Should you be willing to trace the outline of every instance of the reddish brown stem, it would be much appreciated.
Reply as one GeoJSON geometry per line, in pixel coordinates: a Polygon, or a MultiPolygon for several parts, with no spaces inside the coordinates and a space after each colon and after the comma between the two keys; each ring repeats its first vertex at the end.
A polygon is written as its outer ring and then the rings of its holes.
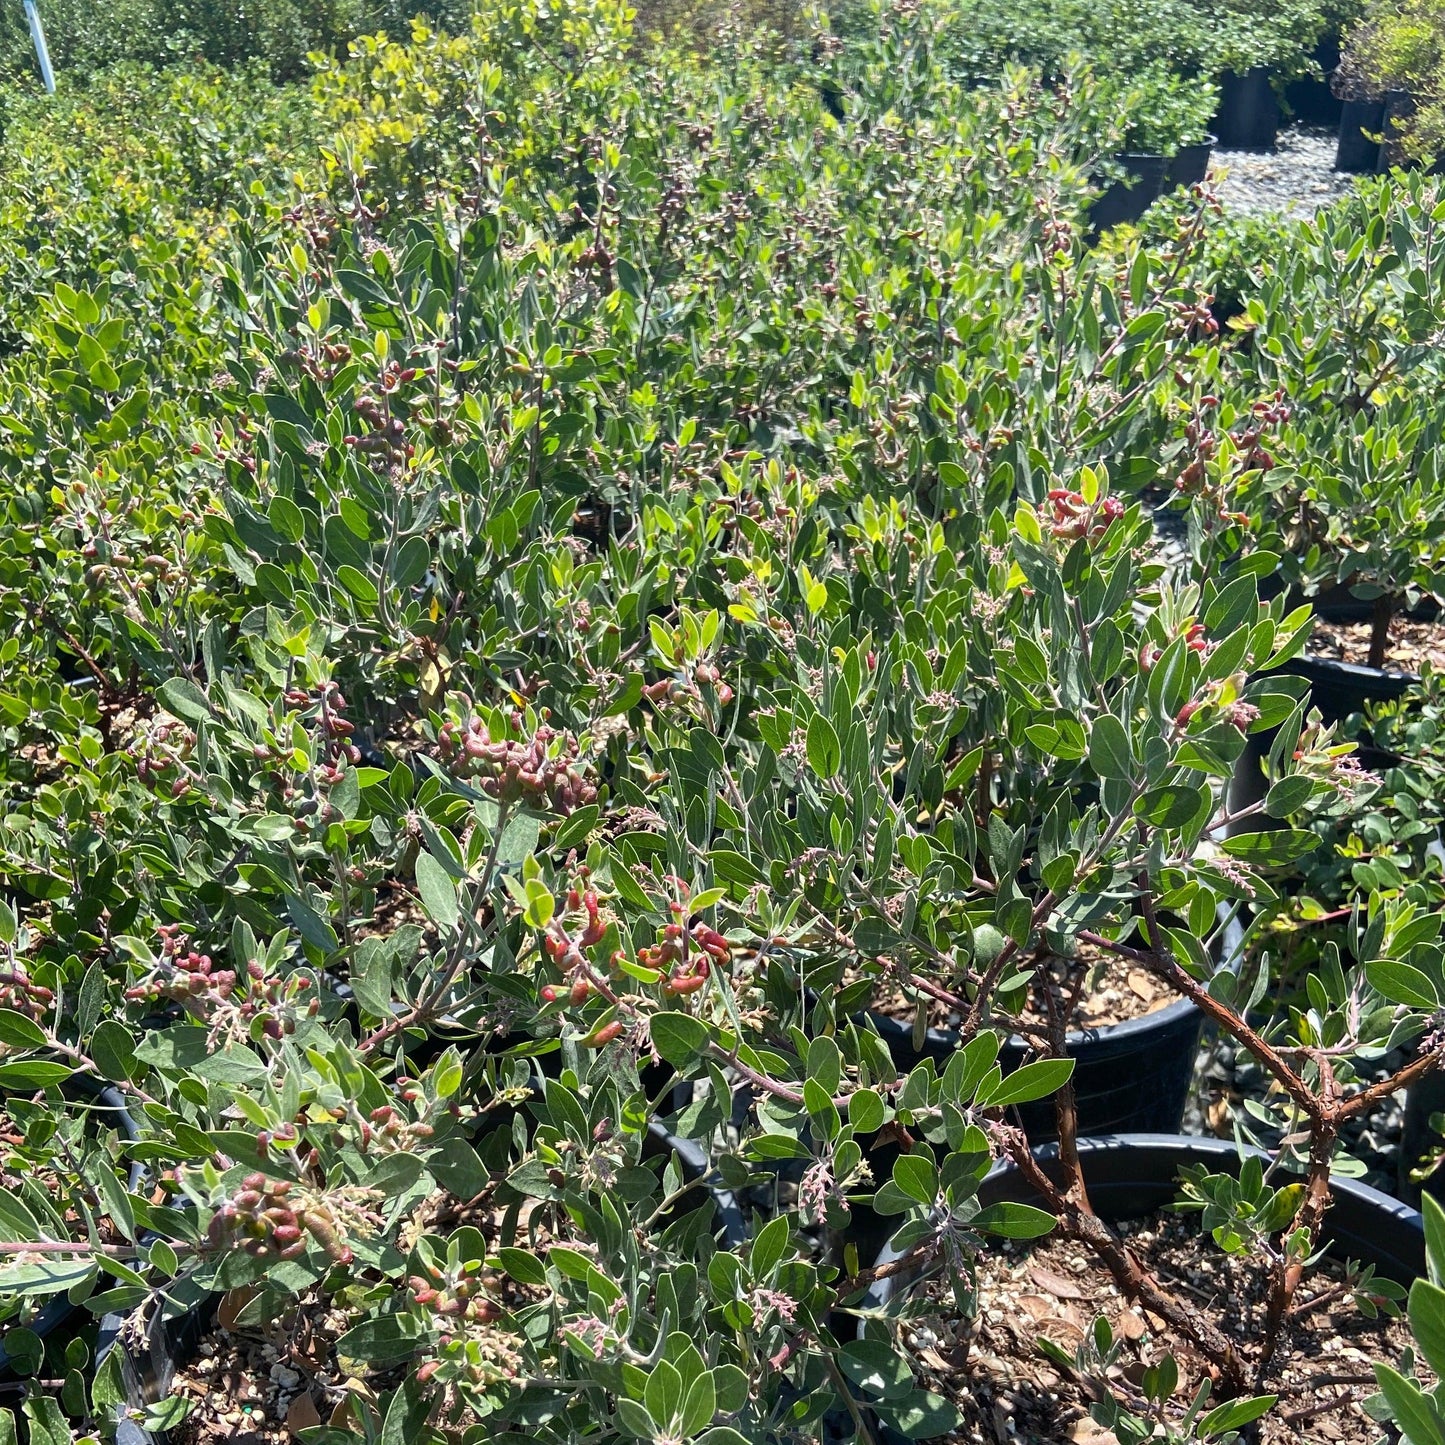
{"type": "MultiPolygon", "coordinates": [[[[1290,1236],[1300,1229],[1306,1230],[1312,1246],[1331,1201],[1330,1178],[1340,1118],[1338,1088],[1329,1059],[1318,1057],[1321,1080],[1321,1112],[1310,1124],[1310,1147],[1304,1198],[1289,1229],[1290,1236]]],[[[1305,1270],[1311,1249],[1304,1256],[1287,1261],[1282,1256],[1271,1272],[1271,1282],[1262,1353],[1255,1384],[1262,1380],[1277,1347],[1282,1325],[1305,1270]]]]}
{"type": "Polygon", "coordinates": [[[1229,1339],[1201,1314],[1188,1310],[1162,1287],[1100,1218],[1090,1211],[1079,1208],[1038,1165],[1021,1130],[995,1124],[994,1132],[1016,1167],[1057,1218],[1060,1234],[1085,1245],[1104,1263],[1127,1298],[1142,1305],[1196,1345],[1218,1372],[1220,1390],[1227,1398],[1239,1394],[1245,1387],[1244,1365],[1229,1339]]]}
{"type": "Polygon", "coordinates": [[[1173,960],[1163,953],[1131,949],[1089,931],[1081,931],[1079,936],[1082,940],[1135,961],[1159,974],[1177,992],[1193,1001],[1202,1012],[1251,1053],[1277,1080],[1288,1095],[1311,1120],[1320,1115],[1320,1101],[1304,1081],[1285,1061],[1281,1054],[1256,1033],[1237,1013],[1216,999],[1173,960]]]}
{"type": "MultiPolygon", "coordinates": [[[[1077,1151],[1077,1101],[1073,1082],[1070,1076],[1055,1094],[1055,1109],[1060,1163],[1065,1175],[1065,1196],[1081,1211],[1093,1215],[1077,1151]]],[[[1049,1020],[1048,1035],[1052,1057],[1061,1059],[1067,1057],[1066,1037],[1068,1020],[1076,1003],[1081,975],[1064,1008],[1060,1008],[1052,989],[1047,986],[1042,990],[1049,1020]]]]}
{"type": "Polygon", "coordinates": [[[1385,663],[1388,644],[1388,635],[1394,609],[1393,600],[1388,593],[1383,593],[1375,599],[1374,606],[1368,656],[1368,666],[1375,669],[1382,669],[1385,663]]]}

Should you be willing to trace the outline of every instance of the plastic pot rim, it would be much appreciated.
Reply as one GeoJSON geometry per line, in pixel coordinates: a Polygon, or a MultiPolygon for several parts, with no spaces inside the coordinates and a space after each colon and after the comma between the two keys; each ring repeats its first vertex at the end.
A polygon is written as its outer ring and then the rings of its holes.
{"type": "MultiPolygon", "coordinates": [[[[1087,1161],[1092,1157],[1129,1154],[1154,1156],[1177,1156],[1181,1162],[1204,1155],[1225,1163],[1240,1165],[1253,1156],[1268,1164],[1272,1157],[1267,1151],[1248,1146],[1241,1150],[1232,1140],[1193,1135],[1137,1133],[1077,1138],[1077,1150],[1087,1177],[1087,1161]]],[[[1419,1231],[1422,1253],[1424,1246],[1423,1219],[1419,1211],[1357,1179],[1331,1178],[1331,1198],[1348,1197],[1358,1204],[1391,1217],[1404,1226],[1419,1231]]],[[[908,1273],[904,1271],[873,1282],[864,1298],[864,1306],[875,1309],[886,1304],[908,1273]]],[[[1010,1160],[997,1160],[981,1182],[979,1189],[1019,1172],[1010,1160]]],[[[1030,1150],[1036,1161],[1046,1164],[1058,1158],[1059,1146],[1056,1141],[1030,1150]]],[[[874,1265],[891,1264],[908,1254],[885,1244],[874,1265]]],[[[860,1335],[865,1322],[860,1318],[860,1335]]]]}
{"type": "MultiPolygon", "coordinates": [[[[1070,1030],[1065,1037],[1065,1047],[1071,1049],[1083,1048],[1107,1039],[1112,1042],[1128,1042],[1137,1036],[1141,1038],[1165,1026],[1180,1022],[1198,1012],[1196,1004],[1186,998],[1181,998],[1163,1008],[1129,1019],[1088,1029],[1070,1030]]],[[[890,1034],[912,1037],[912,1026],[876,1010],[866,1010],[866,1017],[873,1022],[881,1037],[888,1041],[890,1034]]],[[[955,1029],[929,1028],[925,1035],[925,1046],[940,1050],[955,1050],[960,1046],[961,1034],[955,1029]]],[[[1001,1049],[1011,1047],[1025,1052],[1033,1047],[1021,1034],[1008,1034],[1001,1044],[1001,1049]]]]}

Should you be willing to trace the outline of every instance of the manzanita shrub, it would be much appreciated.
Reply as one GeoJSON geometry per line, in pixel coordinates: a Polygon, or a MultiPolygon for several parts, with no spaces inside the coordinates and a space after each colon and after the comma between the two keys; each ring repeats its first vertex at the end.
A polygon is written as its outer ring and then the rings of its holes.
{"type": "Polygon", "coordinates": [[[1231,326],[1237,344],[1215,349],[1185,375],[1193,394],[1179,399],[1186,421],[1174,487],[1189,502],[1198,555],[1208,555],[1207,566],[1244,567],[1307,596],[1338,590],[1375,605],[1369,665],[1384,666],[1389,620],[1396,610],[1438,594],[1445,528],[1438,471],[1439,414],[1431,399],[1440,379],[1439,333],[1445,308],[1445,256],[1436,233],[1445,215],[1439,183],[1419,176],[1399,176],[1363,189],[1331,211],[1300,225],[1291,257],[1231,326]]]}
{"type": "MultiPolygon", "coordinates": [[[[1435,1065],[1445,980],[1438,915],[1402,896],[1364,900],[1300,1006],[1275,1010],[1267,958],[1210,947],[1227,918],[1267,916],[1298,860],[1356,803],[1360,769],[1278,668],[1307,645],[1309,609],[1261,583],[1279,557],[1223,544],[1234,487],[1262,471],[1264,417],[1227,477],[1205,457],[1218,500],[1189,573],[1167,566],[1139,488],[1174,476],[1186,417],[1309,409],[1340,368],[1291,342],[1304,393],[1276,398],[1281,349],[1252,309],[1257,367],[1223,402],[1204,389],[1236,365],[1190,266],[1211,214],[1198,197],[1170,244],[1090,253],[1080,237],[1096,136],[1078,92],[1011,71],[999,87],[966,92],[936,63],[937,13],[885,5],[845,41],[823,32],[805,63],[777,45],[726,38],[709,62],[637,47],[623,6],[538,3],[483,7],[470,35],[369,40],[316,81],[326,153],[289,191],[260,175],[195,257],[168,246],[43,289],[0,373],[3,794],[0,816],[0,1085],[16,1138],[0,1195],[0,1287],[14,1362],[66,1388],[24,1404],[33,1436],[62,1441],[135,1410],[115,1351],[100,1365],[30,1329],[47,1301],[165,1321],[227,1293],[242,1322],[287,1318],[319,1299],[345,1324],[329,1347],[350,1401],[308,1440],[786,1442],[889,1425],[914,1438],[947,1432],[953,1408],[915,1383],[899,1320],[924,1307],[914,1287],[865,1310],[874,1268],[846,1238],[862,1207],[891,1220],[914,1282],[942,1268],[967,1313],[975,1261],[997,1240],[1061,1230],[1210,1361],[1209,1391],[1160,1362],[1154,1411],[1176,1438],[1227,1439],[1269,1403],[1232,1342],[1145,1271],[1090,1206],[1077,1167],[1066,1019],[1025,1014],[1031,980],[1049,958],[1084,988],[1083,949],[1146,970],[1257,1058],[1275,1081],[1286,1141],[1271,1172],[1191,1176],[1185,1198],[1224,1246],[1265,1262],[1271,1349],[1318,1242],[1344,1125],[1435,1065]],[[886,998],[960,1019],[956,1054],[901,1073],[868,1013],[886,998]],[[1065,1183],[1042,1177],[1010,1106],[1053,1098],[1065,1183]],[[1231,808],[1227,784],[1250,734],[1272,734],[1266,797],[1231,808]],[[979,1183],[1003,1159],[1036,1183],[1045,1207],[979,1204],[979,1183]],[[1361,1061],[1418,1042],[1402,1073],[1366,1084],[1361,1061]],[[1005,1077],[1001,1035],[1023,1034],[1034,1057],[1005,1077]],[[121,1090],[139,1137],[126,1139],[100,1085],[121,1090]]],[[[1403,345],[1394,320],[1368,312],[1350,326],[1362,356],[1403,345]]],[[[1398,224],[1429,229],[1420,188],[1385,194],[1398,224]]],[[[1346,1285],[1370,1309],[1389,1289],[1348,1263],[1346,1285]]],[[[1131,1442],[1138,1420],[1117,1401],[1108,1424],[1131,1442]]],[[[175,1425],[185,1404],[166,1399],[141,1417],[175,1425]]],[[[1103,1334],[1080,1373],[1108,1370],[1103,1334]]]]}

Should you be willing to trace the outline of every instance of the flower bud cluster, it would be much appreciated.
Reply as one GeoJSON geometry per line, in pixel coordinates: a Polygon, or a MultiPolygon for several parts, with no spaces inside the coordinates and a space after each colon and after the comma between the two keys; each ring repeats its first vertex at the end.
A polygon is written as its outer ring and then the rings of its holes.
{"type": "Polygon", "coordinates": [[[523,802],[535,808],[551,810],[565,816],[596,799],[596,787],[577,769],[577,743],[570,733],[556,731],[543,722],[528,739],[493,738],[486,722],[474,712],[465,723],[446,722],[439,731],[437,745],[439,758],[454,776],[476,783],[486,795],[503,804],[523,802]]]}
{"type": "Polygon", "coordinates": [[[361,762],[361,749],[351,741],[356,726],[346,716],[347,703],[336,682],[329,680],[311,690],[292,688],[283,695],[286,704],[308,716],[313,732],[322,744],[317,766],[318,780],[326,785],[334,785],[340,781],[348,764],[354,766],[361,762]]]}
{"type": "Polygon", "coordinates": [[[187,764],[196,743],[196,735],[193,730],[178,720],[166,714],[161,714],[149,723],[140,723],[126,750],[127,754],[136,761],[136,776],[142,784],[166,787],[172,797],[183,797],[200,778],[187,764]]]}
{"type": "MultiPolygon", "coordinates": [[[[412,1152],[414,1148],[429,1143],[436,1133],[434,1126],[425,1120],[409,1121],[392,1105],[382,1105],[372,1110],[367,1117],[356,1121],[356,1141],[361,1154],[386,1154],[412,1152]]],[[[452,1112],[459,1113],[459,1106],[451,1104],[452,1112]]]]}
{"type": "Polygon", "coordinates": [[[218,1249],[234,1242],[256,1259],[295,1258],[304,1252],[306,1245],[299,1219],[287,1198],[292,1188],[290,1181],[268,1179],[259,1172],[247,1176],[240,1191],[213,1214],[208,1229],[208,1239],[218,1249]]]}
{"type": "Polygon", "coordinates": [[[7,1008],[38,1020],[47,1012],[55,997],[54,991],[33,982],[17,962],[0,970],[0,1007],[7,1008]]]}
{"type": "Polygon", "coordinates": [[[1049,511],[1045,516],[1052,536],[1066,541],[1084,538],[1097,539],[1103,536],[1114,522],[1124,514],[1125,508],[1117,498],[1107,497],[1094,504],[1088,503],[1080,492],[1055,487],[1048,492],[1049,511]]]}
{"type": "Polygon", "coordinates": [[[1212,296],[1198,301],[1178,303],[1175,307],[1174,319],[1176,327],[1184,334],[1193,337],[1212,337],[1218,335],[1219,324],[1209,304],[1212,296]]]}
{"type": "Polygon", "coordinates": [[[362,390],[353,403],[353,411],[366,430],[344,436],[344,444],[367,457],[375,469],[383,471],[403,465],[414,456],[415,447],[407,441],[406,421],[393,410],[391,400],[403,386],[418,379],[426,379],[435,375],[435,368],[405,365],[393,360],[384,363],[375,386],[362,390]]]}
{"type": "Polygon", "coordinates": [[[682,904],[674,903],[669,906],[675,920],[664,926],[657,944],[638,950],[638,962],[667,974],[661,986],[664,993],[673,996],[695,993],[705,986],[713,963],[726,964],[730,959],[730,948],[724,936],[699,919],[688,928],[682,920],[685,910],[682,904]]]}
{"type": "Polygon", "coordinates": [[[324,1192],[255,1171],[245,1176],[239,1189],[219,1206],[208,1225],[208,1241],[214,1250],[237,1247],[260,1260],[295,1259],[311,1244],[318,1245],[335,1264],[349,1265],[355,1258],[346,1236],[372,1234],[378,1221],[369,1207],[377,1196],[371,1191],[350,1186],[324,1192]]]}
{"type": "Polygon", "coordinates": [[[721,670],[710,662],[700,662],[694,668],[690,679],[684,674],[659,680],[643,687],[643,696],[655,704],[676,704],[692,701],[702,701],[708,692],[714,695],[721,706],[730,704],[735,695],[731,686],[723,680],[721,670]]]}
{"type": "Polygon", "coordinates": [[[439,1340],[437,1354],[419,1365],[416,1371],[417,1382],[443,1388],[448,1403],[442,1409],[442,1418],[462,1413],[459,1406],[469,1389],[484,1391],[502,1382],[518,1379],[523,1373],[522,1341],[515,1335],[482,1321],[457,1334],[444,1333],[439,1340]]]}
{"type": "Polygon", "coordinates": [[[502,1309],[487,1293],[499,1289],[500,1281],[496,1276],[482,1274],[482,1261],[468,1261],[447,1272],[435,1264],[424,1265],[422,1273],[410,1276],[408,1282],[412,1302],[428,1310],[450,1324],[471,1321],[489,1323],[501,1318],[502,1309]]]}
{"type": "Polygon", "coordinates": [[[195,1018],[233,1036],[258,1034],[276,1041],[294,1033],[300,1020],[317,1016],[321,1005],[311,977],[303,972],[285,976],[268,973],[261,963],[252,959],[243,970],[218,966],[211,956],[188,947],[177,925],[162,925],[162,956],[148,977],[124,991],[128,1001],[153,1002],[164,999],[178,1004],[195,1018]]]}

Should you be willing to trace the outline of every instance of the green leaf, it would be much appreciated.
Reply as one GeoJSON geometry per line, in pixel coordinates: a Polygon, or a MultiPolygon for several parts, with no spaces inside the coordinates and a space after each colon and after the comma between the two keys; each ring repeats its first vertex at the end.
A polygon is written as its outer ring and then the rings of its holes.
{"type": "Polygon", "coordinates": [[[974,1228],[1004,1237],[1016,1239],[1030,1239],[1039,1237],[1051,1231],[1056,1223],[1055,1217],[1038,1208],[1008,1201],[1002,1201],[984,1207],[971,1222],[974,1228]]]}
{"type": "Polygon", "coordinates": [[[1265,799],[1265,810],[1271,816],[1277,818],[1287,818],[1308,802],[1315,789],[1315,783],[1307,777],[1300,775],[1292,775],[1280,779],[1271,785],[1265,799]]]}
{"type": "Polygon", "coordinates": [[[841,765],[841,749],[837,733],[827,718],[822,713],[816,713],[809,723],[806,736],[806,754],[810,769],[818,778],[829,779],[836,775],[841,765]]]}
{"type": "Polygon", "coordinates": [[[430,549],[424,537],[414,536],[407,539],[398,550],[391,563],[391,572],[393,580],[399,588],[408,589],[423,580],[430,564],[430,549]]]}
{"type": "Polygon", "coordinates": [[[333,952],[339,943],[336,933],[328,921],[304,898],[298,893],[286,890],[287,913],[304,941],[326,954],[333,952]]]}
{"type": "Polygon", "coordinates": [[[907,1360],[901,1353],[881,1340],[859,1340],[845,1344],[839,1352],[838,1361],[845,1375],[862,1390],[879,1399],[895,1398],[912,1390],[914,1382],[907,1360]]]}
{"type": "Polygon", "coordinates": [[[749,1259],[749,1268],[755,1280],[765,1280],[771,1277],[773,1270],[782,1260],[787,1250],[790,1233],[787,1217],[779,1215],[762,1227],[753,1243],[749,1259]]]}
{"type": "Polygon", "coordinates": [[[399,1363],[412,1357],[419,1344],[417,1320],[405,1314],[377,1314],[364,1319],[341,1336],[336,1342],[337,1354],[379,1366],[399,1363]]]}
{"type": "Polygon", "coordinates": [[[734,1365],[723,1364],[715,1367],[712,1371],[715,1386],[717,1410],[725,1414],[735,1414],[745,1406],[749,1395],[750,1383],[746,1372],[734,1365]]]}
{"type": "Polygon", "coordinates": [[[1445,1289],[1426,1280],[1416,1279],[1410,1288],[1408,1307],[1409,1322],[1416,1344],[1438,1378],[1445,1378],[1445,1289]]]}
{"type": "Polygon", "coordinates": [[[1260,1418],[1270,1410],[1277,1401],[1277,1396],[1270,1395],[1228,1401],[1203,1416],[1198,1425],[1198,1433],[1204,1439],[1238,1429],[1260,1418]]]}
{"type": "Polygon", "coordinates": [[[391,1011],[393,996],[393,962],[388,940],[372,935],[362,940],[357,948],[350,974],[350,982],[354,995],[365,1011],[377,1017],[387,1017],[391,1011]]]}
{"type": "Polygon", "coordinates": [[[337,568],[337,579],[345,590],[355,599],[365,605],[370,606],[375,604],[379,595],[377,587],[368,577],[357,568],[349,564],[343,564],[337,568]]]}
{"type": "Polygon", "coordinates": [[[1389,959],[1375,959],[1366,963],[1365,971],[1368,981],[1390,1002],[1431,1010],[1440,1007],[1438,993],[1432,980],[1420,970],[1399,960],[1389,959]]]}
{"type": "Polygon", "coordinates": [[[9,1008],[0,1008],[0,1043],[17,1048],[41,1048],[47,1043],[47,1037],[43,1029],[27,1016],[9,1008]]]}
{"type": "Polygon", "coordinates": [[[870,1089],[859,1089],[850,1096],[848,1103],[849,1123],[856,1132],[862,1134],[875,1133],[885,1122],[885,1107],[878,1093],[870,1089]]]}
{"type": "Polygon", "coordinates": [[[601,808],[595,804],[589,804],[575,810],[557,829],[553,839],[554,846],[560,851],[582,845],[596,827],[601,815],[601,808]]]}
{"type": "Polygon", "coordinates": [[[1129,736],[1122,722],[1110,714],[1104,714],[1095,719],[1089,738],[1088,749],[1089,764],[1100,778],[1126,780],[1132,777],[1134,765],[1129,736]]]}
{"type": "Polygon", "coordinates": [[[1428,1277],[1432,1283],[1445,1286],[1445,1208],[1428,1193],[1422,1195],[1421,1204],[1426,1244],[1428,1277]]]}
{"type": "Polygon", "coordinates": [[[1414,1382],[1382,1362],[1376,1362],[1373,1366],[1377,1381],[1390,1409],[1391,1417],[1404,1434],[1407,1445],[1445,1445],[1445,1424],[1436,1405],[1414,1382]]]}
{"type": "Polygon", "coordinates": [[[1042,1059],[1022,1066],[1007,1077],[986,1101],[981,1098],[979,1102],[991,1108],[1002,1107],[1037,1100],[1053,1094],[1071,1077],[1074,1067],[1074,1059],[1042,1059]]]}
{"type": "Polygon", "coordinates": [[[710,1424],[716,1412],[716,1392],[711,1373],[705,1371],[695,1379],[687,1390],[683,1407],[680,1432],[684,1438],[694,1435],[710,1424]]]}
{"type": "Polygon", "coordinates": [[[71,1445],[74,1437],[58,1400],[51,1396],[40,1394],[33,1394],[24,1401],[23,1412],[30,1425],[30,1445],[71,1445]]]}
{"type": "Polygon", "coordinates": [[[208,722],[213,715],[211,706],[205,694],[196,684],[185,678],[177,677],[168,680],[157,689],[157,699],[167,711],[182,720],[198,724],[208,722]]]}
{"type": "Polygon", "coordinates": [[[427,1167],[439,1184],[459,1200],[466,1202],[473,1199],[484,1190],[491,1181],[491,1176],[474,1147],[463,1140],[454,1137],[448,1139],[437,1152],[428,1158],[427,1167]]]}
{"type": "Polygon", "coordinates": [[[894,1184],[910,1198],[923,1205],[932,1205],[938,1192],[939,1182],[937,1168],[921,1154],[900,1154],[893,1164],[892,1176],[894,1184]]]}
{"type": "Polygon", "coordinates": [[[401,1388],[390,1395],[382,1430],[377,1445],[413,1445],[422,1437],[427,1420],[433,1409],[433,1399],[430,1391],[424,1389],[415,1376],[410,1376],[401,1388]]]}
{"type": "Polygon", "coordinates": [[[620,1423],[623,1429],[638,1439],[650,1441],[655,1438],[657,1431],[647,1410],[635,1401],[624,1396],[617,1399],[616,1408],[620,1423]]]}
{"type": "Polygon", "coordinates": [[[566,1277],[576,1280],[586,1280],[593,1267],[591,1259],[585,1254],[565,1246],[552,1245],[548,1253],[548,1261],[566,1277]]]}
{"type": "Polygon", "coordinates": [[[705,1048],[712,1034],[706,1025],[689,1015],[678,1012],[664,1012],[654,1015],[651,1021],[650,1034],[653,1045],[664,1060],[678,1069],[693,1063],[705,1048]]]}
{"type": "Polygon", "coordinates": [[[1226,854],[1257,866],[1270,866],[1289,863],[1320,846],[1320,839],[1315,833],[1305,830],[1279,829],[1265,832],[1236,835],[1222,840],[1219,845],[1226,854]]]}
{"type": "Polygon", "coordinates": [[[1209,789],[1179,785],[1169,785],[1151,789],[1138,799],[1134,806],[1134,815],[1161,828],[1179,828],[1190,822],[1198,814],[1210,795],[1209,789]]]}
{"type": "Polygon", "coordinates": [[[656,1363],[648,1377],[644,1393],[644,1403],[649,1414],[654,1422],[668,1428],[681,1416],[684,1399],[683,1379],[676,1367],[664,1358],[656,1363]]]}
{"type": "Polygon", "coordinates": [[[251,1050],[242,1046],[233,1046],[198,1061],[191,1066],[194,1073],[217,1084],[245,1087],[258,1084],[268,1076],[266,1066],[251,1050]]]}
{"type": "Polygon", "coordinates": [[[25,1061],[0,1064],[0,1089],[15,1090],[39,1089],[57,1084],[70,1077],[74,1071],[66,1065],[44,1060],[29,1060],[25,1061]]]}
{"type": "Polygon", "coordinates": [[[519,1284],[537,1286],[545,1283],[546,1275],[544,1263],[533,1252],[513,1247],[503,1247],[498,1249],[498,1258],[504,1272],[519,1284]]]}
{"type": "Polygon", "coordinates": [[[897,1400],[882,1402],[876,1407],[879,1415],[894,1430],[909,1439],[928,1439],[948,1435],[957,1430],[962,1423],[961,1415],[955,1406],[935,1392],[918,1389],[897,1400]]]}
{"type": "Polygon", "coordinates": [[[429,918],[444,932],[455,929],[461,916],[456,887],[445,869],[428,853],[419,853],[415,865],[416,882],[423,906],[429,918]]]}
{"type": "Polygon", "coordinates": [[[17,1374],[28,1375],[37,1373],[44,1358],[44,1343],[34,1331],[25,1327],[15,1327],[6,1331],[3,1337],[3,1346],[11,1364],[17,1374]]]}

